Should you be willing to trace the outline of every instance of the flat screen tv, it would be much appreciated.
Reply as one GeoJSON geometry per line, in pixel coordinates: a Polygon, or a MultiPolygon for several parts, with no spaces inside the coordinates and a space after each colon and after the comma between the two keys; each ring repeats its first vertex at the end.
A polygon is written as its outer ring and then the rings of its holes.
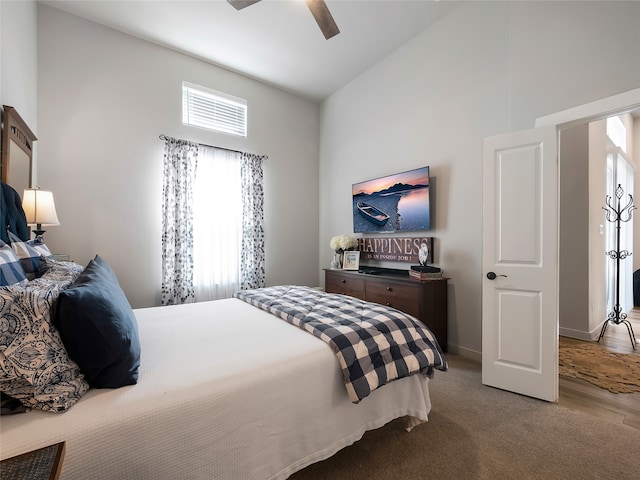
{"type": "Polygon", "coordinates": [[[429,166],[419,168],[354,184],[352,184],[352,201],[354,233],[367,233],[430,230],[430,199],[429,166]]]}

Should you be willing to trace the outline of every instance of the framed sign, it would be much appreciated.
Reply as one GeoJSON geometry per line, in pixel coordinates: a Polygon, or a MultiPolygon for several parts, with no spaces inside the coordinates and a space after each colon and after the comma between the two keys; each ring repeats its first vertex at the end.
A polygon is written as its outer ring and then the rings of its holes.
{"type": "Polygon", "coordinates": [[[363,260],[404,262],[423,265],[429,264],[434,262],[433,253],[433,237],[368,237],[359,239],[359,243],[360,259],[363,260]]]}
{"type": "Polygon", "coordinates": [[[359,265],[360,251],[345,251],[343,258],[343,269],[348,270],[359,270],[359,265]]]}

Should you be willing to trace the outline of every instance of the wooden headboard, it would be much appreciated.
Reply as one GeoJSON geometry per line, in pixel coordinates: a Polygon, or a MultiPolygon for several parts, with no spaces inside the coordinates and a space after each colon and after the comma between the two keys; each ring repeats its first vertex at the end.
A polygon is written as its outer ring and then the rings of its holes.
{"type": "Polygon", "coordinates": [[[0,239],[8,243],[7,228],[23,240],[29,240],[29,230],[26,224],[26,218],[21,203],[21,196],[24,190],[31,187],[33,158],[33,144],[37,139],[32,131],[13,107],[4,105],[2,109],[2,132],[0,170],[0,180],[2,184],[0,194],[0,239]]]}
{"type": "Polygon", "coordinates": [[[4,105],[2,109],[2,153],[0,165],[0,181],[4,182],[10,185],[14,188],[22,195],[23,190],[31,187],[32,180],[33,158],[33,143],[37,140],[34,134],[14,108],[10,106],[4,105]]]}

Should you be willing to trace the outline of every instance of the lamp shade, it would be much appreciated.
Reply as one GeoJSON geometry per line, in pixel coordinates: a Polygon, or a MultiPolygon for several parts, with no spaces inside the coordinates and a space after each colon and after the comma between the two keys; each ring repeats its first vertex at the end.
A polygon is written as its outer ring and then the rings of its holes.
{"type": "Polygon", "coordinates": [[[55,226],[60,225],[56,211],[52,192],[37,188],[33,189],[25,189],[23,195],[22,206],[26,216],[27,224],[30,226],[37,225],[39,229],[42,226],[55,226]]]}

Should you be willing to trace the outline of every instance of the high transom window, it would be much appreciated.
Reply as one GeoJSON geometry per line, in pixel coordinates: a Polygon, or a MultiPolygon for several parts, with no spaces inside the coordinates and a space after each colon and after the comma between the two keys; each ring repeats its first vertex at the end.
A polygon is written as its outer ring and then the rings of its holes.
{"type": "Polygon", "coordinates": [[[245,99],[237,97],[187,82],[183,82],[183,123],[189,125],[240,136],[247,137],[247,103],[245,99]]]}

